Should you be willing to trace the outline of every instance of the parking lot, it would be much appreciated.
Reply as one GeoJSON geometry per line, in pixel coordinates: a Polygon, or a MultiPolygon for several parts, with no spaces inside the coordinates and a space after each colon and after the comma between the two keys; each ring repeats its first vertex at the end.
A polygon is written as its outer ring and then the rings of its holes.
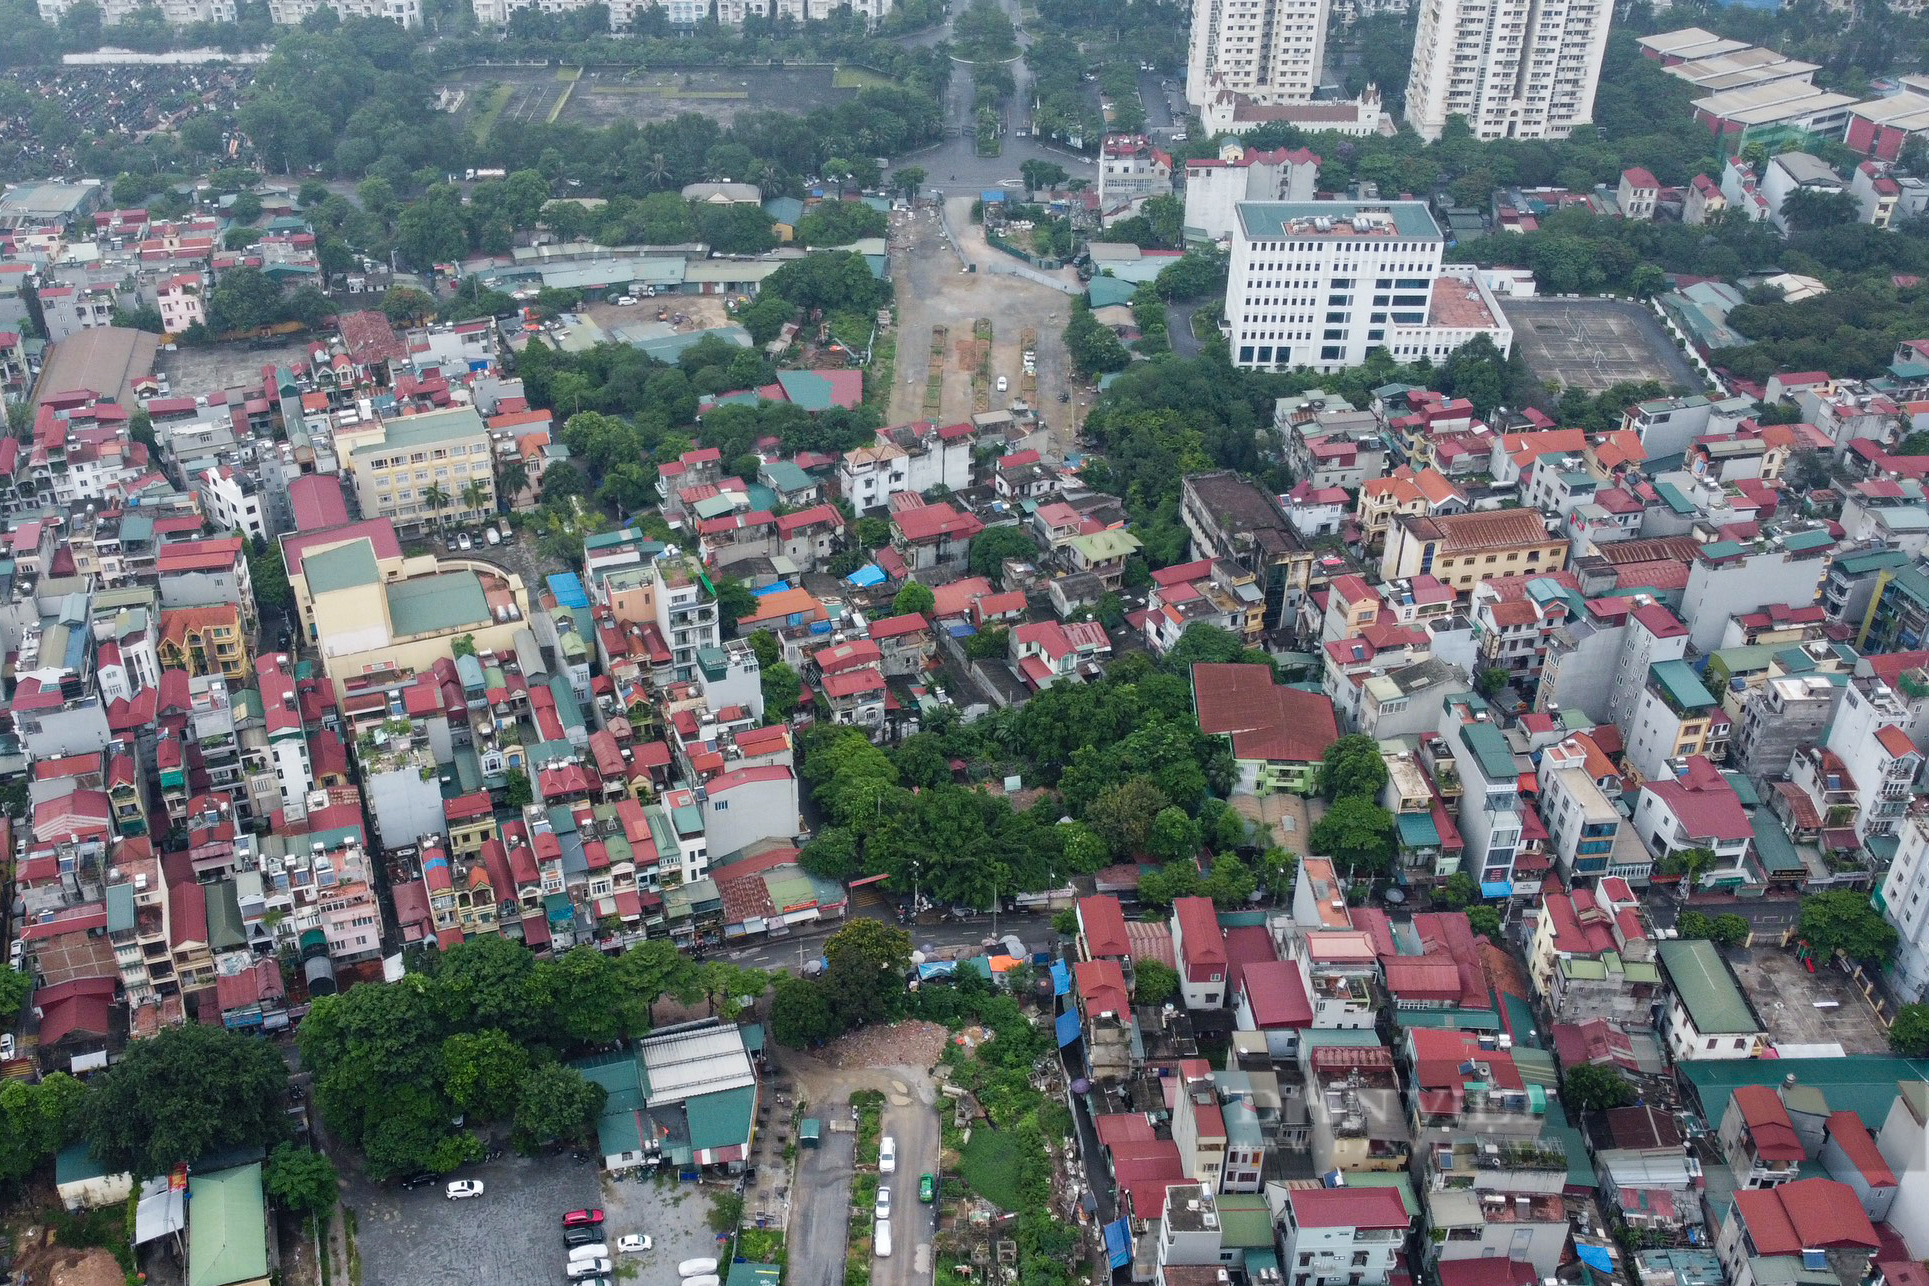
{"type": "Polygon", "coordinates": [[[1790,949],[1757,947],[1728,952],[1736,973],[1774,1043],[1802,1045],[1839,1044],[1847,1054],[1887,1053],[1888,1048],[1883,1028],[1851,979],[1835,965],[1818,963],[1812,975],[1790,949]]]}
{"type": "Polygon", "coordinates": [[[487,1188],[482,1198],[448,1201],[440,1183],[409,1191],[351,1176],[344,1201],[355,1213],[363,1286],[524,1286],[535,1281],[560,1281],[566,1254],[561,1237],[560,1215],[570,1210],[600,1204],[595,1162],[577,1162],[567,1156],[512,1157],[462,1169],[456,1177],[483,1180],[487,1188]]]}
{"type": "Polygon", "coordinates": [[[613,1246],[615,1238],[630,1234],[648,1234],[654,1241],[653,1249],[645,1255],[625,1257],[639,1262],[644,1282],[674,1281],[676,1264],[699,1257],[719,1257],[718,1242],[707,1221],[716,1193],[729,1191],[729,1187],[712,1184],[679,1183],[670,1179],[614,1180],[604,1178],[602,1204],[607,1216],[604,1225],[613,1246]]]}

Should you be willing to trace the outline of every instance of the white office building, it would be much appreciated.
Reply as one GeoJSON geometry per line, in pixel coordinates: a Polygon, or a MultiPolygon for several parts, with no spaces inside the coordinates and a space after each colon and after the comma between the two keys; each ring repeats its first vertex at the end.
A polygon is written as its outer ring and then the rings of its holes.
{"type": "Polygon", "coordinates": [[[308,16],[324,8],[332,9],[343,21],[355,18],[383,18],[409,29],[420,29],[423,24],[421,0],[268,0],[270,17],[277,25],[298,25],[308,16]]]}
{"type": "Polygon", "coordinates": [[[1329,0],[1194,0],[1188,52],[1187,93],[1195,110],[1203,108],[1208,86],[1236,91],[1260,103],[1302,102],[1310,100],[1321,76],[1329,0]]]}
{"type": "Polygon", "coordinates": [[[1233,359],[1239,366],[1279,369],[1306,367],[1325,372],[1359,366],[1373,349],[1386,348],[1399,361],[1442,360],[1477,335],[1488,334],[1503,353],[1511,349],[1512,330],[1477,268],[1441,266],[1444,236],[1423,201],[1369,203],[1323,202],[1250,202],[1239,204],[1233,233],[1225,313],[1233,359]]]}
{"type": "Polygon", "coordinates": [[[611,31],[628,31],[641,13],[660,8],[673,26],[692,26],[713,16],[723,26],[740,26],[747,17],[779,17],[801,22],[822,20],[846,8],[872,24],[891,13],[895,0],[765,0],[718,0],[714,7],[709,0],[470,0],[478,25],[505,27],[514,13],[532,7],[548,15],[578,11],[593,3],[606,3],[611,31]]]}
{"type": "Polygon", "coordinates": [[[1450,116],[1464,116],[1478,139],[1567,138],[1575,127],[1589,123],[1606,43],[1611,7],[1605,0],[1423,0],[1406,98],[1406,117],[1423,139],[1437,140],[1450,116]]]}

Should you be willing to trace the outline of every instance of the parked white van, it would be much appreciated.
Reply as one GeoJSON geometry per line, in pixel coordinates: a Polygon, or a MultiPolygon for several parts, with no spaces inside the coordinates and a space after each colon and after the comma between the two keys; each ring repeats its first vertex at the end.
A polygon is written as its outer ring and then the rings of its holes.
{"type": "Polygon", "coordinates": [[[875,1255],[879,1258],[890,1258],[892,1249],[891,1223],[888,1219],[875,1221],[873,1242],[875,1255]]]}

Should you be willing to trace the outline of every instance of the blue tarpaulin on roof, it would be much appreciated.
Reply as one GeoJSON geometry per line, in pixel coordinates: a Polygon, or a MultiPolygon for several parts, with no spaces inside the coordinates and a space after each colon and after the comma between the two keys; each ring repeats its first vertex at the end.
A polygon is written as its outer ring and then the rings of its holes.
{"type": "Polygon", "coordinates": [[[579,577],[574,573],[559,573],[547,575],[546,582],[559,607],[582,609],[589,607],[589,600],[579,577]]]}
{"type": "Polygon", "coordinates": [[[874,564],[866,564],[846,578],[847,583],[860,588],[869,588],[882,583],[886,578],[884,572],[874,564]]]}
{"type": "Polygon", "coordinates": [[[1052,963],[1051,974],[1054,996],[1062,996],[1068,993],[1070,985],[1070,976],[1069,967],[1063,960],[1052,963]]]}
{"type": "Polygon", "coordinates": [[[1006,200],[1006,192],[996,189],[988,189],[981,192],[981,199],[984,204],[1001,203],[1006,200]]]}
{"type": "Polygon", "coordinates": [[[917,967],[917,972],[920,980],[941,976],[948,976],[955,973],[957,966],[957,961],[931,961],[920,963],[917,967]]]}
{"type": "Polygon", "coordinates": [[[1480,886],[1482,898],[1502,898],[1510,896],[1512,892],[1511,881],[1483,881],[1480,886]]]}
{"type": "Polygon", "coordinates": [[[1576,1242],[1576,1253],[1583,1263],[1601,1272],[1612,1275],[1614,1271],[1613,1261],[1608,1251],[1603,1247],[1584,1244],[1576,1242]]]}
{"type": "Polygon", "coordinates": [[[751,591],[753,596],[760,597],[788,590],[790,586],[788,582],[779,580],[760,588],[756,588],[751,591]]]}
{"type": "Polygon", "coordinates": [[[1103,1234],[1110,1265],[1114,1270],[1124,1267],[1131,1262],[1131,1240],[1126,1219],[1120,1219],[1103,1226],[1103,1234]]]}
{"type": "Polygon", "coordinates": [[[1073,1010],[1057,1016],[1055,1027],[1058,1047],[1062,1048],[1079,1039],[1082,1034],[1078,1014],[1073,1010]]]}

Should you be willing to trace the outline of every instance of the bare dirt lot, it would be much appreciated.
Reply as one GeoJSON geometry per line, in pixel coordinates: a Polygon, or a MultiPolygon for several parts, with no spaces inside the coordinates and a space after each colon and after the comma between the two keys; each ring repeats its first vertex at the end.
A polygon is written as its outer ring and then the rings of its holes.
{"type": "Polygon", "coordinates": [[[1502,301],[1502,311],[1515,330],[1515,340],[1530,370],[1539,378],[1557,380],[1563,386],[1599,393],[1618,383],[1654,379],[1665,385],[1695,392],[1703,385],[1653,315],[1640,305],[1616,300],[1547,298],[1502,301]]]}
{"type": "MultiPolygon", "coordinates": [[[[1023,372],[1021,335],[1028,328],[1034,329],[1037,376],[1035,407],[1054,431],[1054,443],[1061,456],[1073,451],[1076,429],[1089,402],[1071,370],[1062,339],[1072,300],[1063,292],[1017,277],[988,273],[983,266],[1000,253],[985,245],[981,230],[969,223],[970,197],[950,197],[947,211],[966,262],[978,264],[978,272],[962,272],[958,254],[945,244],[937,212],[928,208],[892,215],[892,270],[899,310],[897,367],[889,417],[893,423],[929,418],[954,424],[978,410],[1004,406],[1020,396],[1023,372]],[[946,327],[941,400],[936,416],[927,415],[925,404],[928,355],[935,326],[946,327]],[[972,375],[978,366],[981,346],[974,338],[974,322],[989,319],[992,329],[986,407],[975,404],[972,375]],[[1008,391],[998,394],[994,381],[1005,376],[1008,391]],[[1059,403],[1060,392],[1072,394],[1071,402],[1059,403]]],[[[1068,271],[1061,274],[1068,283],[1076,280],[1068,271]]]]}
{"type": "Polygon", "coordinates": [[[1847,1054],[1883,1053],[1889,1050],[1884,1030],[1850,978],[1833,965],[1819,964],[1812,975],[1790,950],[1757,946],[1727,953],[1741,984],[1773,1041],[1784,1044],[1840,1044],[1847,1054]]]}

